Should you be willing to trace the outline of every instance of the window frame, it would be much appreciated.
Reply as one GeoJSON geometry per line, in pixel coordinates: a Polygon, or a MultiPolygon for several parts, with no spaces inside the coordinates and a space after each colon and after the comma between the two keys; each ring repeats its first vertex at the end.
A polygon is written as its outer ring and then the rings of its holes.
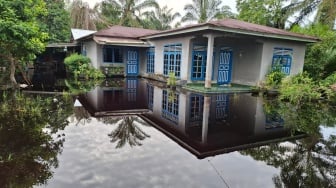
{"type": "Polygon", "coordinates": [[[146,71],[147,73],[151,74],[155,73],[155,47],[150,47],[147,51],[147,56],[146,71]]]}
{"type": "Polygon", "coordinates": [[[179,109],[179,94],[175,92],[166,90],[162,90],[162,107],[161,105],[162,111],[162,117],[176,124],[178,123],[179,109]],[[173,100],[169,99],[169,94],[173,94],[173,100]]]}
{"type": "Polygon", "coordinates": [[[109,45],[105,45],[103,48],[103,63],[124,63],[124,51],[122,47],[113,46],[109,45]],[[110,56],[111,60],[112,61],[106,61],[108,57],[107,50],[111,50],[111,58],[110,56]]]}
{"type": "Polygon", "coordinates": [[[178,44],[170,44],[164,45],[163,54],[163,74],[168,77],[170,72],[174,72],[176,77],[179,78],[180,78],[181,74],[181,70],[182,52],[182,44],[180,43],[176,43],[178,44]]]}
{"type": "Polygon", "coordinates": [[[281,65],[281,70],[284,74],[289,75],[290,75],[291,70],[293,61],[293,56],[294,50],[291,48],[279,47],[275,47],[274,49],[273,47],[272,65],[271,65],[273,70],[274,69],[277,67],[277,63],[279,65],[281,65]],[[286,60],[285,64],[282,60],[283,60],[286,59],[286,60]]]}

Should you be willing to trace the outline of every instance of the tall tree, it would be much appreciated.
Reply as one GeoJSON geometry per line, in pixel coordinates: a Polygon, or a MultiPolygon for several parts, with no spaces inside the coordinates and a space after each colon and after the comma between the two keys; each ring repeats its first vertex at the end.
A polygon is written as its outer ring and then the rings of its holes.
{"type": "Polygon", "coordinates": [[[149,11],[144,13],[145,17],[142,22],[144,27],[147,28],[161,30],[165,30],[170,29],[172,28],[172,24],[177,18],[181,16],[178,12],[174,13],[172,13],[173,9],[171,7],[169,10],[167,6],[165,6],[161,8],[156,8],[155,11],[149,11]]]}
{"type": "Polygon", "coordinates": [[[159,6],[155,0],[104,0],[101,5],[104,5],[105,9],[110,9],[113,14],[110,15],[108,10],[105,10],[103,13],[104,16],[110,18],[107,20],[114,20],[114,21],[119,19],[119,25],[135,27],[140,27],[141,25],[141,15],[149,8],[158,8],[159,6]],[[120,15],[116,18],[111,17],[111,16],[115,16],[119,14],[120,15]]]}
{"type": "Polygon", "coordinates": [[[2,0],[0,3],[0,56],[2,61],[9,62],[10,66],[10,80],[12,84],[17,85],[15,77],[15,72],[16,68],[25,63],[35,58],[35,54],[37,54],[43,51],[45,47],[45,41],[47,40],[48,34],[42,31],[39,23],[38,18],[43,17],[47,12],[44,1],[42,0],[18,0],[14,1],[10,0],[2,0]]]}
{"type": "Polygon", "coordinates": [[[70,3],[68,7],[68,11],[70,12],[71,23],[71,27],[74,28],[84,29],[89,30],[97,30],[97,23],[101,22],[105,22],[104,21],[101,17],[99,10],[98,11],[99,6],[98,4],[93,8],[94,9],[90,8],[88,3],[84,2],[81,0],[75,0],[70,3]]]}
{"type": "Polygon", "coordinates": [[[299,13],[294,22],[296,24],[303,22],[305,18],[309,17],[310,16],[315,12],[317,11],[314,21],[316,23],[320,23],[328,25],[330,29],[333,29],[335,24],[336,14],[336,1],[334,0],[304,0],[300,3],[301,9],[299,13]]]}
{"type": "MultiPolygon", "coordinates": [[[[228,12],[225,13],[225,11],[229,11],[231,10],[227,8],[229,7],[222,7],[220,6],[222,1],[218,0],[193,0],[192,4],[189,4],[185,5],[184,9],[186,13],[182,18],[182,22],[189,21],[197,21],[198,23],[202,23],[207,22],[213,19],[219,18],[223,18],[223,16],[228,15],[228,12]]],[[[230,15],[234,15],[231,12],[230,15]]]]}
{"type": "Polygon", "coordinates": [[[70,17],[68,11],[66,11],[65,6],[64,0],[44,0],[48,12],[46,16],[40,18],[41,23],[43,31],[48,33],[49,37],[48,42],[50,43],[61,42],[65,42],[69,40],[70,38],[70,17]]]}
{"type": "Polygon", "coordinates": [[[315,22],[321,23],[329,26],[330,29],[333,29],[335,25],[336,15],[336,1],[334,0],[323,0],[319,5],[317,14],[315,18],[315,22]]]}

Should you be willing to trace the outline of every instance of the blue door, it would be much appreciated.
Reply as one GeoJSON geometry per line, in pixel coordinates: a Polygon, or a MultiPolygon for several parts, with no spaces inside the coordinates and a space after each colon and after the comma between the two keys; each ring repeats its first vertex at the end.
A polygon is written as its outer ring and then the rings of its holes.
{"type": "Polygon", "coordinates": [[[217,82],[219,85],[224,84],[228,84],[231,82],[232,68],[232,50],[228,49],[226,50],[222,50],[220,51],[220,55],[218,71],[218,77],[217,82]]]}
{"type": "Polygon", "coordinates": [[[137,76],[138,74],[138,50],[133,49],[129,49],[127,52],[127,75],[130,76],[137,76]]]}

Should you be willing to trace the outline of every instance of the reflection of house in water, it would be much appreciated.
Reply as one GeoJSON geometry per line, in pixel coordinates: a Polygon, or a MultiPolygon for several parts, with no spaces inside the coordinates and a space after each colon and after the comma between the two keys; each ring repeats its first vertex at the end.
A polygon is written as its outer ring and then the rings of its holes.
{"type": "Polygon", "coordinates": [[[93,116],[104,116],[108,115],[129,114],[138,114],[149,111],[146,100],[145,100],[147,93],[145,89],[138,85],[142,85],[143,80],[135,78],[121,78],[119,79],[108,80],[104,83],[108,86],[101,86],[96,88],[90,92],[84,95],[80,96],[79,100],[85,107],[93,116]]]}
{"type": "Polygon", "coordinates": [[[291,131],[283,127],[283,120],[276,122],[269,122],[275,120],[266,117],[263,108],[263,99],[259,97],[254,97],[249,94],[222,94],[205,96],[205,95],[181,91],[174,91],[156,86],[152,84],[148,83],[144,80],[140,80],[130,88],[129,80],[126,80],[125,85],[117,90],[103,88],[97,89],[81,98],[86,100],[86,105],[91,109],[91,113],[97,116],[108,114],[121,113],[139,113],[142,118],[149,122],[155,127],[185,148],[200,158],[266,144],[266,143],[297,138],[304,136],[303,134],[291,136],[291,131]],[[269,126],[270,123],[277,126],[269,126]]]}

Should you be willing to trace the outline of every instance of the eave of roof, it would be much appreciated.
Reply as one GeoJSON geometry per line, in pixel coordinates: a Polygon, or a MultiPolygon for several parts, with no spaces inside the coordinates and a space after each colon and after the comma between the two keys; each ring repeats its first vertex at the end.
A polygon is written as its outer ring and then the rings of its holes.
{"type": "Polygon", "coordinates": [[[75,42],[73,43],[52,43],[47,45],[46,47],[49,48],[59,48],[70,47],[74,47],[79,45],[75,42]]]}
{"type": "Polygon", "coordinates": [[[129,38],[124,38],[112,37],[94,36],[93,35],[93,39],[96,43],[106,45],[110,44],[111,45],[127,46],[142,47],[149,47],[150,45],[146,42],[141,40],[129,38]]]}
{"type": "Polygon", "coordinates": [[[270,27],[254,24],[232,19],[223,19],[225,20],[214,21],[205,23],[190,25],[176,29],[168,30],[157,33],[142,36],[140,39],[153,39],[163,37],[171,36],[188,33],[203,31],[219,31],[231,33],[236,33],[246,35],[262,37],[288,40],[306,42],[316,42],[320,40],[315,37],[294,33],[287,31],[270,27]]]}

